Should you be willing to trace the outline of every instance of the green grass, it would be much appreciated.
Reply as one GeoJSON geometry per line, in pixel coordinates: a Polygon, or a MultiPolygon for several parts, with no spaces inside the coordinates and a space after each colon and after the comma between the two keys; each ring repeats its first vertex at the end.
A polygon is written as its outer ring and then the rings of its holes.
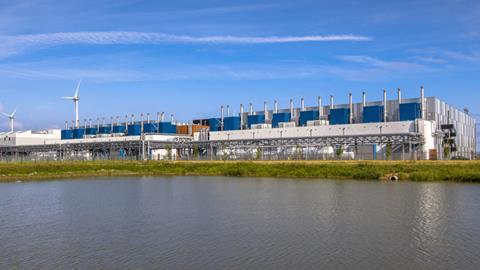
{"type": "Polygon", "coordinates": [[[392,175],[397,175],[401,180],[420,181],[480,182],[480,161],[420,161],[416,162],[408,161],[401,162],[393,161],[277,161],[250,161],[246,162],[218,161],[194,162],[195,161],[175,162],[153,161],[144,162],[134,161],[73,161],[71,162],[36,162],[14,163],[0,163],[0,181],[35,180],[92,176],[150,175],[183,176],[183,175],[204,176],[266,177],[299,178],[346,179],[375,180],[386,180],[392,175]]]}

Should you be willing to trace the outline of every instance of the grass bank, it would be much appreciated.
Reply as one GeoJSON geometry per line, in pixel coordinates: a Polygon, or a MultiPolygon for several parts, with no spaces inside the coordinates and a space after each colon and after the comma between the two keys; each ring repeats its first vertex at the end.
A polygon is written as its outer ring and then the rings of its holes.
{"type": "Polygon", "coordinates": [[[387,180],[394,174],[401,180],[420,181],[480,182],[480,161],[382,161],[252,161],[248,162],[218,161],[179,161],[175,162],[153,161],[144,162],[134,161],[77,161],[73,162],[36,162],[14,163],[0,163],[0,181],[5,182],[9,181],[26,180],[30,181],[47,179],[95,176],[163,175],[168,176],[222,176],[261,177],[306,178],[379,180],[387,180]]]}

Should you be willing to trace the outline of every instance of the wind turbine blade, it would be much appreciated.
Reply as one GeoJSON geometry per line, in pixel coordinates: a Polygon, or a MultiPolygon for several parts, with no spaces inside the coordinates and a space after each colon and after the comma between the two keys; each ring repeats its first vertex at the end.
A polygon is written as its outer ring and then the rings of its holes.
{"type": "Polygon", "coordinates": [[[82,80],[80,80],[77,85],[76,91],[74,97],[77,98],[78,98],[79,91],[82,80]]]}
{"type": "Polygon", "coordinates": [[[17,106],[11,115],[13,117],[14,117],[17,111],[18,107],[17,106]]]}
{"type": "Polygon", "coordinates": [[[73,97],[62,97],[62,99],[67,99],[71,100],[75,98],[73,97]]]}
{"type": "Polygon", "coordinates": [[[10,117],[10,115],[3,112],[1,112],[1,114],[7,117],[10,117]]]}

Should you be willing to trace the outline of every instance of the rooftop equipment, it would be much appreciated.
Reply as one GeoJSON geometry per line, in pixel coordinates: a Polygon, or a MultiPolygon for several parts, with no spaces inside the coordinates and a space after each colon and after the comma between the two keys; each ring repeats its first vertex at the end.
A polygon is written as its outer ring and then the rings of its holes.
{"type": "Polygon", "coordinates": [[[322,99],[319,95],[318,100],[318,106],[319,120],[322,116],[322,99]]]}
{"type": "Polygon", "coordinates": [[[276,99],[274,102],[274,113],[278,113],[278,102],[276,99]]]}
{"type": "Polygon", "coordinates": [[[240,125],[241,125],[240,121],[240,117],[236,116],[229,116],[231,117],[226,117],[224,120],[224,129],[225,131],[236,130],[240,130],[240,125]]]}
{"type": "Polygon", "coordinates": [[[291,113],[287,112],[283,112],[285,113],[277,113],[273,114],[272,121],[272,127],[276,128],[279,127],[279,123],[290,122],[291,120],[291,113]]]}
{"type": "Polygon", "coordinates": [[[352,93],[349,93],[349,112],[350,110],[349,117],[349,123],[352,124],[353,124],[353,100],[352,93]]]}
{"type": "Polygon", "coordinates": [[[385,89],[383,91],[383,104],[384,108],[383,113],[383,121],[386,122],[387,122],[387,93],[385,89]]]}
{"type": "Polygon", "coordinates": [[[334,109],[334,96],[332,95],[330,95],[330,109],[334,109]]]}
{"type": "Polygon", "coordinates": [[[249,115],[247,118],[248,127],[251,128],[252,128],[253,125],[264,124],[265,122],[265,115],[249,115]]]}
{"type": "Polygon", "coordinates": [[[243,129],[244,118],[243,113],[244,115],[244,109],[243,104],[240,104],[240,111],[239,115],[240,117],[241,127],[239,128],[243,129]]]}
{"type": "Polygon", "coordinates": [[[333,125],[343,124],[347,124],[349,123],[350,115],[350,109],[348,108],[337,108],[335,109],[331,109],[330,112],[330,124],[333,125]]]}

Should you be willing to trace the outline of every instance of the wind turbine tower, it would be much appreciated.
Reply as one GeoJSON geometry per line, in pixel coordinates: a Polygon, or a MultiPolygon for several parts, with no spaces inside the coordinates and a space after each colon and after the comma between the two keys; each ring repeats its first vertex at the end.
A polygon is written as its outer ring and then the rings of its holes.
{"type": "Polygon", "coordinates": [[[63,99],[66,99],[71,100],[74,102],[75,116],[75,127],[78,128],[79,126],[79,91],[81,83],[81,80],[80,80],[77,85],[76,91],[74,96],[72,97],[63,97],[63,99]]]}
{"type": "Polygon", "coordinates": [[[9,118],[10,123],[10,127],[12,134],[14,131],[14,122],[15,116],[17,109],[16,107],[12,114],[7,114],[2,112],[2,114],[8,118],[9,118]]]}

